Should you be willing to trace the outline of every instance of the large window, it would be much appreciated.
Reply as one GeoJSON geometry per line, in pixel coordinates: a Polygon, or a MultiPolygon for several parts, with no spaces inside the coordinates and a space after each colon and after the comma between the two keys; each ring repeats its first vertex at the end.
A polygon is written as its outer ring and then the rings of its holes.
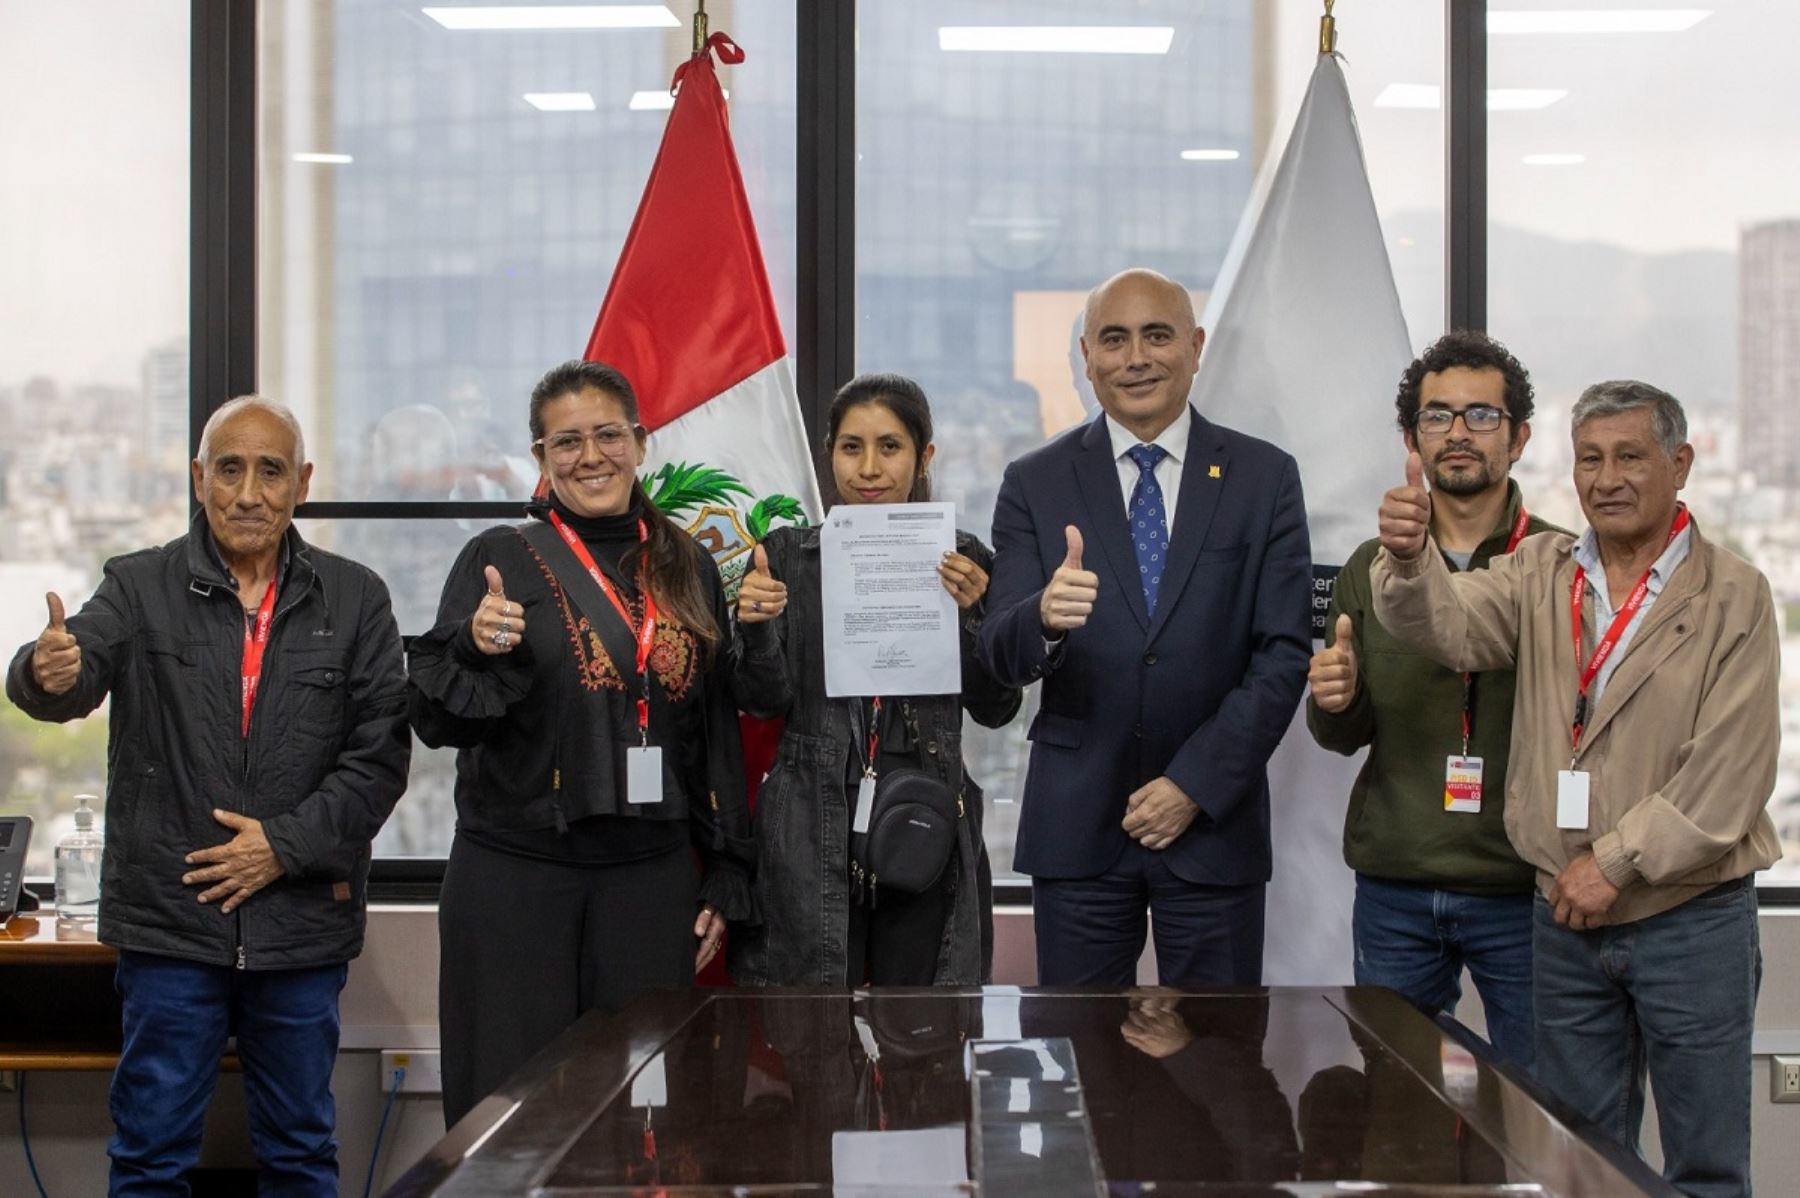
{"type": "MultiPolygon", "coordinates": [[[[956,502],[962,527],[986,539],[1004,464],[1096,411],[1077,341],[1086,290],[1124,266],[1149,265],[1187,283],[1203,307],[1262,168],[1283,149],[1317,58],[1318,4],[1155,0],[1107,9],[1073,0],[926,0],[903,5],[865,1],[858,7],[856,233],[857,362],[861,370],[894,370],[917,378],[932,400],[938,452],[933,468],[934,495],[956,502]],[[1101,25],[1103,13],[1118,17],[1109,31],[1065,28],[1101,25]]],[[[1435,336],[1443,317],[1442,4],[1409,0],[1342,22],[1342,49],[1403,301],[1417,337],[1435,336]]],[[[996,876],[1009,876],[1027,753],[1025,734],[1038,700],[1033,687],[1022,715],[1004,730],[966,729],[970,768],[991,798],[986,833],[996,876]]]]}
{"type": "MultiPolygon", "coordinates": [[[[444,572],[460,544],[531,487],[523,398],[539,373],[583,348],[661,136],[669,76],[689,51],[691,2],[656,10],[647,28],[570,30],[457,28],[402,0],[263,0],[257,7],[256,385],[300,411],[318,467],[305,536],[364,560],[389,579],[403,633],[429,626],[444,572]]],[[[1098,9],[1075,0],[925,0],[856,5],[855,362],[918,377],[938,414],[937,490],[985,538],[1003,463],[1091,412],[1075,338],[1083,293],[1112,270],[1144,263],[1183,279],[1204,302],[1262,175],[1282,148],[1316,60],[1317,0],[1149,0],[1098,9]],[[1120,28],[1057,48],[1055,26],[1120,28]]],[[[1543,0],[1489,4],[1487,261],[1490,326],[1532,368],[1540,389],[1539,435],[1517,471],[1538,512],[1577,525],[1566,435],[1567,408],[1585,383],[1630,374],[1667,386],[1688,403],[1700,465],[1688,494],[1707,529],[1769,574],[1784,618],[1784,754],[1773,810],[1793,857],[1772,876],[1800,878],[1800,381],[1800,174],[1782,100],[1800,93],[1768,32],[1788,14],[1775,0],[1679,11],[1597,0],[1576,13],[1543,0]]],[[[182,0],[17,0],[0,8],[0,141],[16,184],[0,195],[0,550],[0,645],[18,646],[41,630],[45,590],[77,607],[109,554],[174,537],[187,525],[190,11],[182,0]]],[[[1415,347],[1444,328],[1445,53],[1443,0],[1339,7],[1340,45],[1390,257],[1415,347]]],[[[828,174],[798,178],[798,133],[830,122],[797,106],[800,79],[830,72],[796,56],[797,24],[837,12],[814,0],[711,0],[712,22],[748,49],[747,63],[722,69],[740,158],[790,348],[806,361],[841,361],[795,331],[800,263],[826,276],[838,244],[797,224],[797,200],[828,174]]],[[[38,873],[78,791],[103,789],[105,714],[69,727],[36,724],[0,705],[0,808],[37,817],[38,873]]],[[[441,856],[452,829],[449,755],[419,750],[411,790],[376,845],[383,856],[441,856]]],[[[993,800],[988,830],[997,875],[1009,868],[1033,699],[1010,729],[971,733],[972,766],[993,800]]]]}
{"type": "MultiPolygon", "coordinates": [[[[644,28],[539,29],[518,5],[504,28],[470,27],[454,13],[391,0],[264,0],[259,25],[259,386],[300,413],[317,468],[310,499],[338,504],[444,503],[417,518],[395,518],[393,507],[333,508],[333,518],[300,521],[303,536],[369,564],[387,578],[404,635],[431,627],[443,578],[461,544],[497,518],[467,505],[526,499],[537,475],[527,447],[526,396],[547,367],[582,354],[663,133],[671,74],[691,51],[690,6],[651,7],[644,28]]],[[[792,328],[795,225],[795,34],[793,5],[775,0],[711,5],[713,25],[746,48],[747,62],[722,69],[737,144],[779,307],[792,328]]],[[[374,846],[381,856],[443,856],[451,842],[453,755],[416,746],[409,790],[374,846]]]]}
{"type": "Polygon", "coordinates": [[[1782,761],[1771,808],[1788,856],[1764,877],[1778,883],[1800,881],[1800,144],[1790,117],[1800,89],[1775,30],[1793,14],[1780,0],[1742,0],[1732,5],[1658,13],[1627,4],[1588,4],[1599,13],[1579,22],[1539,4],[1509,4],[1490,21],[1489,82],[1543,98],[1534,110],[1493,115],[1490,124],[1489,324],[1532,371],[1538,390],[1538,433],[1517,471],[1533,509],[1573,529],[1584,527],[1571,482],[1569,412],[1582,387],[1607,378],[1641,378],[1675,393],[1687,410],[1697,460],[1685,495],[1707,535],[1749,559],[1769,576],[1783,622],[1782,761]]]}
{"type": "MultiPolygon", "coordinates": [[[[57,592],[71,613],[91,595],[107,557],[179,536],[187,522],[189,5],[186,0],[15,0],[0,9],[0,156],[8,182],[0,191],[0,491],[0,645],[9,663],[16,646],[36,638],[46,624],[45,592],[57,592]]],[[[28,815],[35,823],[28,873],[48,875],[54,841],[73,829],[74,793],[104,794],[106,711],[66,726],[34,722],[9,703],[0,703],[0,813],[28,815]]]]}

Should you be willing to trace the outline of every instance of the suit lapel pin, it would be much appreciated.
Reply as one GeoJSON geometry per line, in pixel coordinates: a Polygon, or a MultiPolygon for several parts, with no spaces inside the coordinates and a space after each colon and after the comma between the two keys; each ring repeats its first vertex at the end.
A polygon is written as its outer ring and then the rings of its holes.
{"type": "Polygon", "coordinates": [[[1221,478],[1221,468],[1218,464],[1209,465],[1208,472],[1208,477],[1216,479],[1221,478]]]}

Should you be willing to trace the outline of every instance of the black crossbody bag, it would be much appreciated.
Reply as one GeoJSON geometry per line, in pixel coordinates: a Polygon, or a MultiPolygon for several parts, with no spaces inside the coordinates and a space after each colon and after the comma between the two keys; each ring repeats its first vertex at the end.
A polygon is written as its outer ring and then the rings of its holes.
{"type": "Polygon", "coordinates": [[[931,889],[939,880],[955,847],[962,805],[956,793],[935,774],[919,768],[903,767],[882,772],[877,780],[866,833],[852,832],[850,842],[851,903],[877,905],[878,886],[887,886],[904,893],[917,894],[931,889]]]}

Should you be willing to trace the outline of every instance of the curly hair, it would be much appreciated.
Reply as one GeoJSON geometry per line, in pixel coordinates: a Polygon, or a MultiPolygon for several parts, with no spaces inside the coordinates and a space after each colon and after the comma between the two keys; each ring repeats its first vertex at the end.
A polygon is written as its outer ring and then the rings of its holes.
{"type": "Polygon", "coordinates": [[[1498,370],[1503,375],[1505,404],[1515,430],[1531,418],[1534,411],[1534,390],[1528,371],[1500,342],[1477,330],[1459,329],[1444,334],[1407,367],[1399,384],[1395,403],[1398,427],[1404,432],[1413,432],[1420,405],[1420,390],[1424,376],[1455,368],[1498,370]]]}

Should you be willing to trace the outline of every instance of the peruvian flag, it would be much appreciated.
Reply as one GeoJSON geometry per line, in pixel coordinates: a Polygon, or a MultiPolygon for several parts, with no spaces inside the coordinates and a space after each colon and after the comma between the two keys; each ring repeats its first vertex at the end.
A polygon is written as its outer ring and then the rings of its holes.
{"type": "Polygon", "coordinates": [[[718,561],[730,594],[749,565],[751,548],[778,522],[816,523],[821,506],[786,350],[729,129],[727,109],[711,53],[734,65],[745,55],[727,36],[717,33],[674,74],[676,96],[664,137],[584,356],[619,367],[637,391],[649,440],[643,481],[653,503],[687,527],[718,561]]]}
{"type": "MultiPolygon", "coordinates": [[[[638,393],[641,419],[649,434],[643,482],[653,504],[685,526],[717,561],[730,596],[750,565],[753,546],[778,522],[815,523],[823,511],[808,451],[794,380],[729,129],[727,109],[711,54],[732,65],[744,61],[744,52],[720,32],[674,74],[675,98],[661,145],[584,356],[620,368],[638,393]]],[[[746,771],[751,801],[780,741],[781,723],[741,717],[746,771]]],[[[725,984],[723,952],[700,977],[703,984],[725,984]]]]}

